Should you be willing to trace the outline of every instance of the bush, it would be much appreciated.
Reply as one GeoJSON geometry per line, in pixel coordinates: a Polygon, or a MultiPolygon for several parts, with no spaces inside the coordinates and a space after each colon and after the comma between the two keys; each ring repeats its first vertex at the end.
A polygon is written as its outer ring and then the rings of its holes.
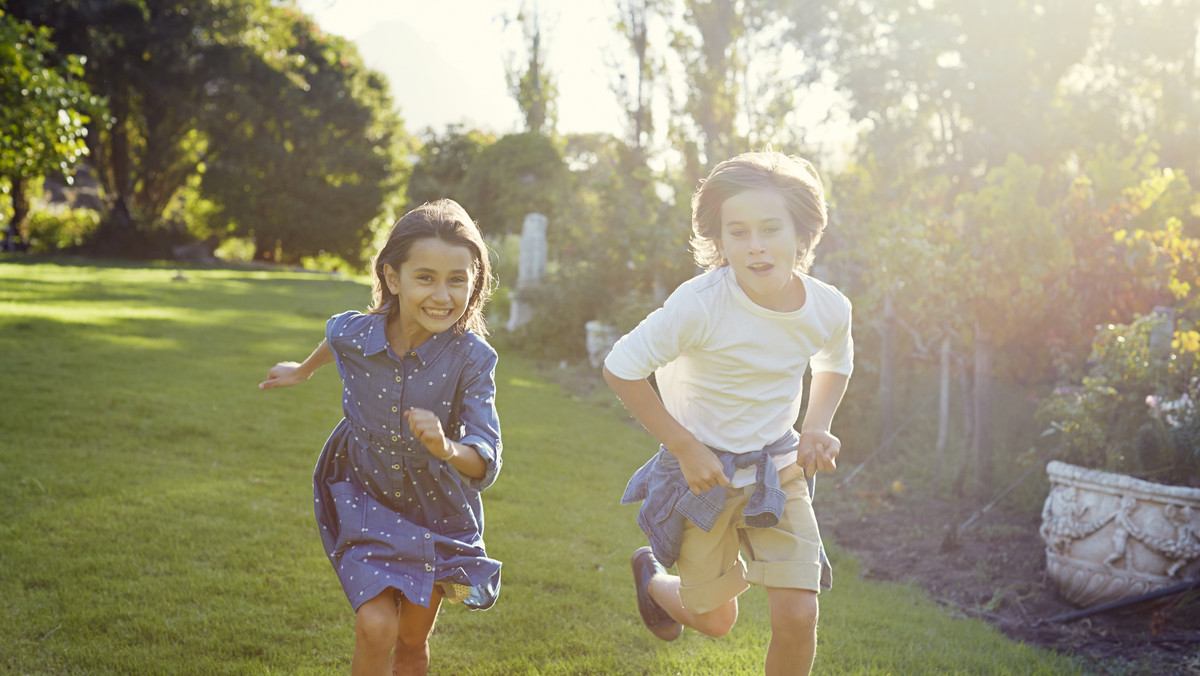
{"type": "Polygon", "coordinates": [[[85,208],[70,208],[60,205],[36,209],[29,214],[26,227],[30,251],[40,253],[57,251],[81,246],[98,227],[100,222],[100,213],[94,210],[85,208]]]}
{"type": "Polygon", "coordinates": [[[521,290],[519,296],[521,302],[530,304],[534,313],[533,319],[510,335],[511,345],[523,354],[538,359],[577,361],[587,358],[585,323],[601,316],[612,301],[603,287],[586,274],[562,275],[551,275],[537,287],[521,290]]]}
{"type": "Polygon", "coordinates": [[[1078,384],[1059,386],[1038,410],[1038,421],[1050,426],[1046,434],[1061,433],[1063,460],[1090,467],[1137,475],[1156,480],[1200,476],[1200,412],[1194,404],[1200,389],[1200,372],[1195,351],[1187,350],[1186,337],[1175,336],[1166,316],[1152,313],[1129,324],[1110,324],[1099,330],[1093,343],[1088,372],[1078,384]]]}

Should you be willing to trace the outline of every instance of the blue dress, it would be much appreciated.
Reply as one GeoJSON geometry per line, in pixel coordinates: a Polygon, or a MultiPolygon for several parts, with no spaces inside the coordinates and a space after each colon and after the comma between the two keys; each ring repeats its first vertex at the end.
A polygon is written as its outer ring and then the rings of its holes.
{"type": "Polygon", "coordinates": [[[414,350],[398,356],[386,342],[386,316],[348,312],[330,318],[325,329],[343,385],[343,418],[332,432],[321,453],[314,472],[315,511],[324,547],[353,609],[392,587],[413,602],[428,608],[436,585],[447,599],[477,610],[491,607],[499,592],[501,563],[487,556],[483,542],[484,518],[479,492],[493,483],[501,466],[501,439],[495,403],[495,351],[478,335],[469,331],[457,336],[452,330],[437,334],[414,350]],[[487,463],[487,474],[479,480],[462,475],[448,463],[434,457],[412,434],[402,413],[413,406],[437,413],[448,437],[474,447],[487,463]]]}

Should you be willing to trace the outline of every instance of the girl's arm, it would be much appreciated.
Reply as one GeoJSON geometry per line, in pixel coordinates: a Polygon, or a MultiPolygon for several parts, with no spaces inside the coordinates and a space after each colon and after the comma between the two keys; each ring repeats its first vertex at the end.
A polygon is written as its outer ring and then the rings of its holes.
{"type": "Polygon", "coordinates": [[[485,477],[487,469],[487,462],[473,446],[454,441],[445,436],[440,419],[430,410],[413,408],[405,411],[404,415],[415,437],[438,459],[448,462],[462,474],[477,479],[485,477]]]}
{"type": "Polygon", "coordinates": [[[270,369],[267,379],[259,384],[260,390],[297,385],[306,381],[320,368],[334,361],[335,356],[326,339],[323,339],[321,343],[303,363],[297,363],[293,361],[281,362],[270,369]]]}
{"type": "Polygon", "coordinates": [[[647,380],[625,380],[615,375],[605,366],[604,377],[608,385],[631,413],[679,462],[681,470],[692,492],[697,495],[718,485],[729,486],[729,480],[715,454],[704,444],[698,440],[669,413],[647,380]]]}
{"type": "Polygon", "coordinates": [[[819,372],[812,375],[807,409],[801,427],[801,433],[797,463],[801,465],[810,477],[817,471],[833,471],[836,467],[836,458],[840,451],[841,441],[830,433],[833,417],[847,388],[849,376],[834,372],[819,372]]]}

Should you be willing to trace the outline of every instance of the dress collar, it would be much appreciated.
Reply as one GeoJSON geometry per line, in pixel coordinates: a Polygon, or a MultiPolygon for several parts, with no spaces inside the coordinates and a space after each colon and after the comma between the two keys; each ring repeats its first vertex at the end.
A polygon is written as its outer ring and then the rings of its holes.
{"type": "Polygon", "coordinates": [[[417,358],[422,366],[426,366],[437,358],[444,348],[456,338],[453,328],[434,335],[416,348],[399,355],[392,350],[386,337],[387,315],[383,314],[375,314],[372,318],[367,334],[364,340],[364,355],[372,355],[385,351],[394,358],[401,360],[405,358],[417,358]]]}

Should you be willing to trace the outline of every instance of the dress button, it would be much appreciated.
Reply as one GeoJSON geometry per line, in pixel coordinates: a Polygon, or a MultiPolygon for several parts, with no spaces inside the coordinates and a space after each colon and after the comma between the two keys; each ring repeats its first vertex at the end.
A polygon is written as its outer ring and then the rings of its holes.
{"type": "Polygon", "coordinates": [[[395,378],[396,382],[400,382],[402,379],[402,377],[398,375],[395,378]]]}
{"type": "Polygon", "coordinates": [[[391,408],[392,412],[397,412],[398,410],[398,408],[396,406],[392,406],[391,408]]]}
{"type": "Polygon", "coordinates": [[[392,441],[397,441],[397,436],[393,435],[391,438],[392,441]]]}
{"type": "Polygon", "coordinates": [[[432,565],[427,563],[425,566],[425,567],[427,571],[431,571],[433,570],[433,566],[432,565]]]}
{"type": "Polygon", "coordinates": [[[393,470],[398,470],[400,469],[400,465],[398,464],[393,464],[392,467],[393,470]]]}
{"type": "Polygon", "coordinates": [[[431,537],[429,533],[425,533],[424,536],[425,539],[430,539],[431,537]]]}
{"type": "Polygon", "coordinates": [[[395,497],[401,497],[401,492],[397,491],[395,491],[394,494],[395,497]]]}

